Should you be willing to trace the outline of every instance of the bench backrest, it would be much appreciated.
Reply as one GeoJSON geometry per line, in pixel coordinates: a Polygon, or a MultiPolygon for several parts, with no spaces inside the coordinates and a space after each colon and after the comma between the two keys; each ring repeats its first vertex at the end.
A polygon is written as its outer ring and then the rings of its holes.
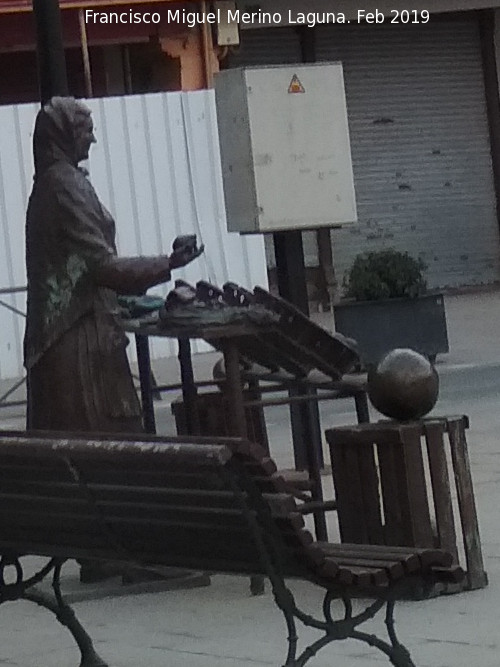
{"type": "Polygon", "coordinates": [[[129,436],[62,436],[58,434],[15,432],[0,432],[0,553],[26,554],[82,558],[87,557],[228,572],[264,573],[264,567],[252,527],[257,515],[261,525],[266,524],[266,546],[285,575],[305,576],[316,560],[314,551],[308,547],[313,541],[291,495],[283,492],[282,481],[276,474],[276,467],[263,449],[246,441],[231,439],[145,437],[139,441],[129,436]]]}

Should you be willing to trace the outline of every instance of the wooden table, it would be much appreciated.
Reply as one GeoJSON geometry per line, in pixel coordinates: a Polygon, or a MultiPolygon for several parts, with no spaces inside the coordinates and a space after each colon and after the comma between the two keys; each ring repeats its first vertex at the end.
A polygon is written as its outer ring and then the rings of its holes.
{"type": "MultiPolygon", "coordinates": [[[[248,434],[243,387],[244,381],[273,383],[270,388],[288,391],[288,397],[281,399],[257,401],[258,405],[287,405],[295,409],[291,412],[293,441],[296,464],[300,460],[299,468],[307,470],[308,485],[313,501],[323,502],[321,471],[323,466],[322,453],[322,436],[318,410],[319,390],[326,390],[328,398],[354,397],[359,422],[369,421],[366,394],[363,382],[347,382],[329,377],[318,371],[304,374],[313,364],[314,355],[320,355],[313,349],[306,349],[304,342],[285,339],[275,325],[244,323],[189,326],[167,326],[164,321],[124,320],[125,331],[135,333],[145,430],[149,433],[156,433],[149,345],[149,336],[169,337],[178,339],[183,402],[188,434],[202,434],[198,420],[197,393],[190,353],[190,339],[203,339],[223,353],[225,368],[225,395],[230,403],[228,435],[247,438],[248,434]],[[286,367],[299,369],[303,375],[295,376],[292,372],[267,372],[261,367],[260,373],[241,372],[241,357],[247,362],[254,352],[259,357],[280,358],[286,367]],[[278,351],[277,347],[283,339],[283,348],[278,351]]],[[[327,540],[326,518],[324,512],[318,510],[313,515],[318,539],[327,540]]],[[[321,330],[322,337],[328,337],[328,333],[321,330]]],[[[323,349],[329,341],[322,340],[323,349]]]]}
{"type": "MultiPolygon", "coordinates": [[[[232,408],[231,412],[232,434],[237,437],[247,437],[239,354],[237,342],[238,337],[251,335],[255,329],[250,325],[232,324],[191,328],[183,327],[166,327],[162,324],[153,323],[147,324],[140,320],[128,320],[123,323],[126,331],[135,334],[142,404],[143,408],[145,430],[149,433],[156,433],[153,398],[149,344],[149,336],[176,338],[179,344],[179,358],[183,397],[188,418],[196,418],[196,398],[197,392],[191,358],[190,339],[218,340],[221,345],[225,363],[227,395],[231,397],[232,408]]],[[[194,433],[197,425],[192,423],[190,430],[194,433]]]]}

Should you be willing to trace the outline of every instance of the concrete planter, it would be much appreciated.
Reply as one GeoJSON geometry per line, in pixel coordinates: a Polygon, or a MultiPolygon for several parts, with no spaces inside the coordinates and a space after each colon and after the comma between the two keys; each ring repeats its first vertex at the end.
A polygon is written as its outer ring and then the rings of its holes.
{"type": "Polygon", "coordinates": [[[364,364],[376,364],[387,351],[396,348],[411,348],[433,360],[438,353],[447,353],[449,349],[443,294],[432,294],[410,299],[392,299],[362,302],[348,301],[342,302],[334,306],[334,315],[336,331],[356,340],[359,346],[360,355],[364,364]]]}

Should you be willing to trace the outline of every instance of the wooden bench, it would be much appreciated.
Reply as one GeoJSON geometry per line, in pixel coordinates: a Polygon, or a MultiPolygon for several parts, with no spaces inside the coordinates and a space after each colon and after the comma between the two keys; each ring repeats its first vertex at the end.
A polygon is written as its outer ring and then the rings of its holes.
{"type": "Polygon", "coordinates": [[[106,663],[95,652],[91,640],[60,593],[60,571],[65,558],[85,558],[115,561],[143,567],[169,566],[228,573],[268,576],[276,603],[284,615],[288,632],[287,667],[301,667],[330,641],[355,638],[381,650],[396,667],[414,667],[410,655],[395,635],[393,616],[395,599],[415,587],[463,577],[460,567],[451,567],[453,556],[442,550],[324,543],[316,542],[305,526],[304,516],[309,510],[307,504],[297,504],[269,456],[258,446],[240,439],[199,439],[150,437],[140,441],[128,436],[91,438],[19,432],[0,432],[0,603],[20,599],[32,601],[52,611],[74,636],[82,655],[81,667],[105,667],[106,663]],[[305,579],[325,590],[322,614],[313,617],[301,611],[285,581],[291,578],[305,579]],[[358,627],[381,610],[386,606],[387,641],[362,631],[358,627]],[[48,557],[48,562],[34,575],[25,578],[19,558],[27,554],[48,557]],[[297,622],[318,630],[320,636],[303,651],[298,652],[297,622]],[[54,599],[40,592],[35,585],[48,575],[53,575],[54,599]],[[362,612],[354,612],[350,599],[362,596],[369,598],[362,612]],[[334,620],[332,603],[344,604],[344,613],[340,620],[334,620]],[[6,583],[6,567],[14,568],[17,581],[6,583]]]}

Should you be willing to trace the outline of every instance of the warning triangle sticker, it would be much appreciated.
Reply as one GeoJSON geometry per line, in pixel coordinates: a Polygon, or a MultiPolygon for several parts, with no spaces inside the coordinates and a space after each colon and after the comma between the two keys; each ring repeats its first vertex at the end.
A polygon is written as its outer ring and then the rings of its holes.
{"type": "Polygon", "coordinates": [[[292,78],[288,89],[288,93],[305,93],[305,89],[296,74],[294,74],[292,78]]]}

